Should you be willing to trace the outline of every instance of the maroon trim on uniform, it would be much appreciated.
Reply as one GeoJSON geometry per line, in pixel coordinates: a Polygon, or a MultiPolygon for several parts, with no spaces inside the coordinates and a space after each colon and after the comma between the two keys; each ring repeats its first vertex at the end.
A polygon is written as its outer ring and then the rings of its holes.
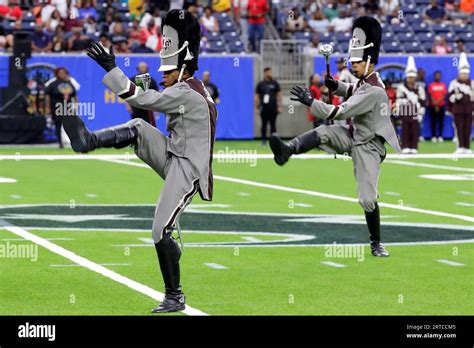
{"type": "Polygon", "coordinates": [[[333,111],[332,111],[327,119],[328,120],[333,120],[335,118],[339,108],[338,106],[335,106],[333,111]]]}
{"type": "Polygon", "coordinates": [[[130,82],[130,87],[128,91],[119,95],[118,96],[123,99],[126,99],[134,95],[135,94],[136,86],[134,83],[130,82]]]}
{"type": "Polygon", "coordinates": [[[202,200],[212,200],[213,194],[213,175],[212,171],[213,151],[215,139],[216,129],[217,111],[216,107],[214,103],[208,100],[208,95],[207,91],[205,91],[203,83],[198,79],[192,78],[185,81],[190,87],[192,89],[201,95],[206,101],[208,106],[210,119],[210,142],[211,140],[210,149],[209,169],[208,186],[208,195],[209,199],[204,199],[202,193],[200,188],[199,190],[202,200]]]}
{"type": "Polygon", "coordinates": [[[348,98],[352,96],[353,90],[353,85],[351,85],[353,84],[349,85],[349,87],[347,91],[347,97],[345,98],[348,98]]]}
{"type": "Polygon", "coordinates": [[[185,208],[189,199],[193,197],[197,190],[198,186],[199,179],[196,179],[193,183],[193,187],[191,191],[184,196],[183,200],[183,204],[181,204],[177,207],[173,213],[169,223],[163,228],[162,235],[163,236],[167,229],[171,228],[175,223],[175,220],[181,210],[185,208]]]}

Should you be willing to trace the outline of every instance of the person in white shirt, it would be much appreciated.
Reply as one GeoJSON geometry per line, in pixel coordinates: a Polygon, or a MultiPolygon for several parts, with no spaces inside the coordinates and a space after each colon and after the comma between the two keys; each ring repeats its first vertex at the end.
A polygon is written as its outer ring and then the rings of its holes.
{"type": "Polygon", "coordinates": [[[200,24],[209,32],[219,32],[219,28],[217,19],[213,16],[213,11],[211,7],[207,7],[204,9],[204,13],[200,19],[200,24]]]}

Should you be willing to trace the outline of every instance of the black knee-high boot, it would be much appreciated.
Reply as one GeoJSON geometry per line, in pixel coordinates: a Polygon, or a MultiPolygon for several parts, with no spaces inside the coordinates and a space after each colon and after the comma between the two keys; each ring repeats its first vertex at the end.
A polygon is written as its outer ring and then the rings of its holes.
{"type": "Polygon", "coordinates": [[[373,242],[380,243],[380,212],[379,207],[377,203],[375,203],[375,209],[371,212],[369,212],[365,211],[365,215],[367,226],[368,226],[369,234],[370,241],[373,242]]]}
{"type": "Polygon", "coordinates": [[[370,243],[372,255],[379,257],[385,257],[389,256],[389,253],[381,243],[381,238],[380,215],[380,211],[377,202],[375,204],[375,209],[371,212],[365,211],[365,215],[368,228],[369,232],[370,243]]]}
{"type": "Polygon", "coordinates": [[[181,251],[177,243],[172,236],[171,232],[165,233],[161,241],[155,244],[161,271],[165,287],[165,299],[159,306],[152,311],[153,313],[172,312],[183,310],[185,307],[185,297],[182,291],[180,280],[180,269],[179,262],[181,255],[181,251]]]}
{"type": "Polygon", "coordinates": [[[86,127],[82,120],[77,116],[68,116],[63,118],[63,124],[65,131],[70,139],[72,147],[74,151],[84,153],[92,151],[97,148],[112,147],[119,149],[135,143],[138,135],[137,129],[133,126],[126,124],[93,132],[90,132],[86,127]]]}
{"type": "Polygon", "coordinates": [[[271,149],[274,154],[274,160],[278,165],[282,165],[286,163],[293,154],[299,154],[307,152],[319,146],[321,141],[315,129],[313,129],[300,135],[290,140],[287,144],[283,143],[277,134],[273,134],[270,140],[270,145],[271,149]]]}

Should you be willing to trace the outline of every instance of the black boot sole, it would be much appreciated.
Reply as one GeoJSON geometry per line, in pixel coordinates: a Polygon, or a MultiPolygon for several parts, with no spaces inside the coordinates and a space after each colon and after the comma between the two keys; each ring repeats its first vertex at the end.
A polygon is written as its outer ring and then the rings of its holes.
{"type": "Polygon", "coordinates": [[[158,313],[168,313],[177,312],[185,310],[185,304],[171,307],[162,308],[160,309],[159,307],[152,310],[151,313],[155,314],[158,313]]]}
{"type": "Polygon", "coordinates": [[[92,135],[83,122],[78,116],[65,116],[63,120],[63,127],[71,142],[71,147],[75,152],[86,153],[95,149],[90,145],[92,141],[91,140],[92,135]]]}
{"type": "Polygon", "coordinates": [[[285,164],[288,161],[289,157],[285,155],[285,145],[278,136],[274,135],[272,135],[269,141],[270,147],[274,155],[274,160],[277,164],[281,166],[285,164]]]}

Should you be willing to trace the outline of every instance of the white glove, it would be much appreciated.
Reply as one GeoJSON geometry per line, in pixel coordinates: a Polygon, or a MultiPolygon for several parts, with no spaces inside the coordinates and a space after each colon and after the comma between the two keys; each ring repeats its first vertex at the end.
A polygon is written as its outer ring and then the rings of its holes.
{"type": "Polygon", "coordinates": [[[418,122],[421,124],[423,120],[423,115],[418,115],[417,118],[418,122]]]}

